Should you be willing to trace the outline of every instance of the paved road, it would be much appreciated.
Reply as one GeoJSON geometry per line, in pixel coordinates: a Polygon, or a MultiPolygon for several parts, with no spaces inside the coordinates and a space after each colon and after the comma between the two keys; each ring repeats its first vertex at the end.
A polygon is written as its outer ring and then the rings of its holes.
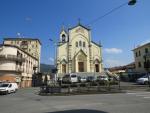
{"type": "Polygon", "coordinates": [[[102,94],[88,95],[84,95],[78,96],[80,95],[72,96],[39,96],[34,93],[36,93],[38,89],[36,88],[28,88],[26,89],[20,89],[17,93],[8,95],[0,96],[0,113],[150,113],[150,92],[134,91],[128,91],[127,93],[117,94],[102,94]]]}

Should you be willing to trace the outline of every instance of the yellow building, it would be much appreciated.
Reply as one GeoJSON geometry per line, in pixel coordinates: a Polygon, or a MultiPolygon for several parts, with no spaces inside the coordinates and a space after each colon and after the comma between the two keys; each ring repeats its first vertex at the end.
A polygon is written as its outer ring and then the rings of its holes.
{"type": "Polygon", "coordinates": [[[32,56],[36,58],[37,60],[38,58],[38,71],[40,71],[40,61],[41,47],[41,41],[40,43],[39,39],[27,38],[5,38],[3,43],[5,44],[12,45],[16,46],[20,48],[31,55],[32,56]]]}
{"type": "Polygon", "coordinates": [[[139,46],[132,50],[134,54],[135,64],[136,72],[139,72],[144,73],[148,71],[149,71],[150,67],[150,43],[149,43],[139,46]]]}
{"type": "Polygon", "coordinates": [[[66,73],[75,73],[84,72],[93,73],[100,72],[103,70],[102,59],[102,54],[101,45],[96,43],[92,41],[91,36],[91,30],[88,28],[84,26],[79,23],[77,26],[70,28],[66,31],[64,28],[61,30],[60,37],[60,41],[57,48],[57,62],[58,76],[62,75],[66,73]]]}

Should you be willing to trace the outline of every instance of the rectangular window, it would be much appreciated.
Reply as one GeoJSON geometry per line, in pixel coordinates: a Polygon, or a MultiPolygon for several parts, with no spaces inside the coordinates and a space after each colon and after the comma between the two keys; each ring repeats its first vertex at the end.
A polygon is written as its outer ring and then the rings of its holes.
{"type": "Polygon", "coordinates": [[[150,68],[150,61],[148,59],[145,63],[144,61],[144,68],[150,68]]]}
{"type": "Polygon", "coordinates": [[[76,42],[76,47],[78,47],[78,42],[76,42]]]}
{"type": "Polygon", "coordinates": [[[136,57],[138,57],[137,51],[136,53],[136,57]]]}
{"type": "Polygon", "coordinates": [[[139,56],[141,56],[141,52],[139,50],[139,56]]]}
{"type": "Polygon", "coordinates": [[[79,46],[81,47],[82,46],[82,42],[80,40],[79,42],[79,46]]]}
{"type": "Polygon", "coordinates": [[[138,67],[141,67],[141,62],[138,62],[138,67]]]}
{"type": "Polygon", "coordinates": [[[83,47],[85,47],[85,42],[83,42],[83,47]]]}
{"type": "Polygon", "coordinates": [[[148,48],[145,48],[145,53],[148,53],[148,48]]]}

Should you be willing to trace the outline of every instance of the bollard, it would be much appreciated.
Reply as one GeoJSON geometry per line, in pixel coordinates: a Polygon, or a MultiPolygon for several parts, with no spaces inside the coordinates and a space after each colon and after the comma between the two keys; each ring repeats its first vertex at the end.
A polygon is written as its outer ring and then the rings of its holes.
{"type": "Polygon", "coordinates": [[[87,91],[90,91],[90,83],[87,83],[87,91]]]}
{"type": "Polygon", "coordinates": [[[97,84],[97,91],[100,91],[100,85],[98,81],[97,84]]]}
{"type": "Polygon", "coordinates": [[[80,84],[77,84],[77,92],[81,93],[80,92],[80,84]]]}
{"type": "Polygon", "coordinates": [[[68,92],[70,95],[70,83],[68,86],[68,92]]]}
{"type": "Polygon", "coordinates": [[[119,91],[120,89],[120,75],[118,79],[119,91]]]}

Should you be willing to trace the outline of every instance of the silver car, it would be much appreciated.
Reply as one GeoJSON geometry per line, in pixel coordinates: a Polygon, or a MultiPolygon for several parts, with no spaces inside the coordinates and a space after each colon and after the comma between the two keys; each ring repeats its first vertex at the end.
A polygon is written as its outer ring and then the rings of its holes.
{"type": "Polygon", "coordinates": [[[150,81],[149,82],[148,76],[150,79],[150,75],[146,75],[142,77],[138,79],[137,79],[136,83],[139,84],[143,84],[147,85],[150,81]]]}

